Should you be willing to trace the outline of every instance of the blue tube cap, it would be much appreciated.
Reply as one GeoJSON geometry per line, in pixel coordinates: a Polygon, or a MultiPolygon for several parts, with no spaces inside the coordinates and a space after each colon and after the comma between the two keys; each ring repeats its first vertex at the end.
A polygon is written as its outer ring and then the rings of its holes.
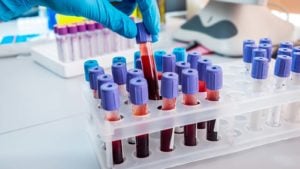
{"type": "Polygon", "coordinates": [[[177,47],[179,48],[174,48],[173,51],[173,53],[176,57],[176,62],[182,61],[186,61],[186,49],[185,48],[177,47]]]}
{"type": "Polygon", "coordinates": [[[127,92],[129,92],[130,84],[130,80],[137,77],[144,77],[144,75],[142,71],[143,70],[137,69],[131,69],[127,71],[126,87],[127,92]]]}
{"type": "Polygon", "coordinates": [[[261,43],[259,46],[260,49],[265,49],[266,51],[266,56],[269,61],[271,61],[272,55],[272,45],[267,43],[261,43]]]}
{"type": "Polygon", "coordinates": [[[208,67],[212,65],[212,61],[208,59],[199,59],[198,62],[197,71],[198,69],[198,80],[203,81],[207,80],[206,79],[206,71],[208,67]]]}
{"type": "Polygon", "coordinates": [[[175,72],[175,70],[176,58],[174,54],[167,54],[163,56],[162,59],[162,72],[175,72]]]}
{"type": "Polygon", "coordinates": [[[136,24],[137,28],[137,32],[136,41],[138,44],[149,42],[152,42],[152,37],[148,31],[147,30],[143,22],[138,23],[136,24]]]}
{"type": "Polygon", "coordinates": [[[252,60],[253,58],[258,57],[263,57],[267,58],[267,51],[265,49],[257,48],[255,49],[253,49],[252,54],[252,58],[253,56],[252,60]]]}
{"type": "Polygon", "coordinates": [[[245,46],[249,44],[254,44],[255,46],[255,41],[251,39],[247,39],[243,41],[243,50],[245,46]]]}
{"type": "Polygon", "coordinates": [[[270,38],[264,37],[266,38],[261,38],[259,41],[260,45],[262,43],[267,43],[272,45],[272,40],[270,38]]]}
{"type": "Polygon", "coordinates": [[[191,63],[190,64],[190,67],[194,69],[197,69],[197,66],[198,62],[197,64],[198,59],[199,59],[201,58],[201,54],[198,52],[190,52],[188,53],[187,62],[191,63]]]}
{"type": "Polygon", "coordinates": [[[148,88],[147,81],[142,77],[138,77],[130,80],[130,90],[129,88],[130,95],[130,99],[133,104],[138,105],[146,104],[148,101],[148,88]]]}
{"type": "Polygon", "coordinates": [[[280,47],[278,48],[284,48],[293,49],[293,43],[288,41],[285,41],[280,43],[280,47]]]}
{"type": "Polygon", "coordinates": [[[136,60],[135,65],[136,63],[136,68],[142,70],[142,65],[141,58],[140,58],[136,60]]]}
{"type": "Polygon", "coordinates": [[[119,109],[120,105],[120,101],[119,94],[118,85],[114,83],[109,82],[104,84],[103,84],[100,89],[101,93],[101,104],[103,109],[107,111],[114,111],[119,109]]]}
{"type": "Polygon", "coordinates": [[[182,71],[182,92],[185,94],[194,94],[198,92],[198,71],[195,69],[187,68],[182,71]]]}
{"type": "Polygon", "coordinates": [[[97,60],[88,60],[84,62],[84,66],[85,78],[86,81],[89,81],[89,69],[94,67],[98,67],[99,66],[97,60]]]}
{"type": "Polygon", "coordinates": [[[156,51],[155,50],[154,55],[156,66],[157,71],[162,72],[162,58],[164,54],[165,56],[166,52],[162,50],[158,50],[160,51],[156,51]]]}
{"type": "Polygon", "coordinates": [[[141,56],[140,51],[136,51],[135,53],[134,51],[134,68],[137,68],[136,62],[138,58],[139,59],[141,57],[140,54],[141,56]]]}
{"type": "Polygon", "coordinates": [[[167,72],[163,73],[161,81],[161,94],[163,98],[167,98],[169,99],[176,98],[178,95],[178,75],[176,73],[172,72],[167,72]]]}
{"type": "Polygon", "coordinates": [[[102,85],[106,83],[113,82],[113,77],[111,75],[107,74],[101,74],[103,75],[99,75],[97,78],[97,85],[99,98],[101,95],[101,90],[100,90],[102,85]]]}
{"type": "Polygon", "coordinates": [[[123,56],[117,56],[113,58],[112,63],[113,64],[119,62],[125,63],[126,65],[126,58],[123,56]]]}
{"type": "Polygon", "coordinates": [[[279,48],[277,54],[278,55],[285,55],[292,56],[292,50],[288,48],[279,48]]]}
{"type": "Polygon", "coordinates": [[[255,44],[249,44],[245,45],[245,46],[243,50],[243,61],[246,63],[251,63],[252,61],[252,54],[254,49],[258,49],[257,48],[255,44]]]}
{"type": "Polygon", "coordinates": [[[252,69],[251,74],[252,78],[257,79],[266,79],[268,76],[269,63],[267,59],[268,58],[261,57],[257,57],[253,59],[252,65],[252,69]]]}
{"type": "Polygon", "coordinates": [[[112,73],[114,81],[116,84],[121,85],[126,84],[126,79],[127,71],[126,64],[121,62],[117,62],[112,65],[112,73]]]}
{"type": "Polygon", "coordinates": [[[290,75],[292,62],[292,58],[290,56],[284,55],[278,55],[276,59],[275,67],[274,72],[275,76],[282,77],[289,77],[290,75]]]}
{"type": "Polygon", "coordinates": [[[97,77],[100,75],[104,74],[104,69],[101,67],[94,67],[90,69],[89,70],[89,75],[90,83],[90,87],[92,90],[96,90],[98,89],[97,86],[98,88],[97,83],[97,77]]]}
{"type": "Polygon", "coordinates": [[[292,64],[291,71],[296,73],[300,73],[300,52],[294,52],[293,55],[292,60],[292,64]]]}
{"type": "Polygon", "coordinates": [[[296,46],[293,48],[293,52],[300,52],[300,46],[296,46]]]}
{"type": "Polygon", "coordinates": [[[181,81],[182,77],[182,72],[185,68],[186,69],[190,68],[190,63],[182,61],[178,62],[176,62],[175,72],[178,74],[179,80],[179,84],[182,85],[182,79],[181,81]]]}
{"type": "Polygon", "coordinates": [[[223,72],[221,67],[220,66],[212,65],[214,66],[210,66],[207,68],[206,79],[206,85],[207,89],[212,90],[220,90],[222,88],[223,84],[223,72]]]}

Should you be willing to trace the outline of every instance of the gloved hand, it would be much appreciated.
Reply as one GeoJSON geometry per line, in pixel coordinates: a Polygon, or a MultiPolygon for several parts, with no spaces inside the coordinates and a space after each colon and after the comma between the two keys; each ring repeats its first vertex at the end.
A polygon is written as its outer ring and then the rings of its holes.
{"type": "Polygon", "coordinates": [[[48,7],[52,9],[61,14],[77,16],[82,16],[99,22],[108,28],[126,37],[131,38],[136,37],[137,31],[135,23],[128,17],[132,12],[138,4],[143,16],[143,21],[147,29],[153,36],[153,41],[157,41],[160,25],[160,21],[158,8],[155,0],[116,0],[119,2],[112,2],[112,3],[108,0],[0,0],[0,20],[5,21],[17,16],[28,10],[33,6],[40,5],[48,7]]]}

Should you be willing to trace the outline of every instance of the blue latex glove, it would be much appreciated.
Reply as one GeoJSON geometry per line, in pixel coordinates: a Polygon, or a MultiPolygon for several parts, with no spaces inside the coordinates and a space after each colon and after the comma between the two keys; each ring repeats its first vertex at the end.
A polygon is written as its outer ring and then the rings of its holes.
{"type": "Polygon", "coordinates": [[[5,21],[17,16],[28,10],[32,7],[38,5],[46,6],[52,9],[61,14],[77,16],[82,16],[99,22],[108,28],[126,37],[131,38],[135,37],[137,33],[137,29],[135,23],[128,17],[132,12],[138,4],[143,16],[143,21],[147,29],[153,36],[153,40],[157,41],[160,25],[160,18],[158,8],[155,0],[124,0],[116,2],[112,2],[112,3],[108,0],[0,0],[0,20],[5,21]]]}

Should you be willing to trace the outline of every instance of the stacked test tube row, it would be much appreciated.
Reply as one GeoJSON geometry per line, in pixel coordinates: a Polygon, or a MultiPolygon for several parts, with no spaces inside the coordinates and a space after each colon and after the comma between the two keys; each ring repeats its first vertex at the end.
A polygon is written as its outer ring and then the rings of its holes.
{"type": "Polygon", "coordinates": [[[90,58],[124,50],[133,49],[135,46],[135,40],[125,38],[119,35],[104,27],[99,23],[92,21],[87,21],[82,23],[72,24],[60,26],[60,25],[55,26],[54,31],[56,36],[56,40],[59,60],[62,62],[67,63],[73,62],[78,60],[90,58]]]}

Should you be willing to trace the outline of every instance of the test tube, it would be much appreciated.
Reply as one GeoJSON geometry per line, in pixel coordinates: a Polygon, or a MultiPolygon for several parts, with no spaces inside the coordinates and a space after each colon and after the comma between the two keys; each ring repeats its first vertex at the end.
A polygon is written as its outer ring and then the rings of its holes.
{"type": "Polygon", "coordinates": [[[277,54],[278,55],[283,55],[292,56],[292,50],[288,48],[279,48],[277,54]]]}
{"type": "Polygon", "coordinates": [[[243,50],[243,59],[245,70],[246,75],[249,74],[250,74],[251,70],[252,56],[253,50],[257,48],[255,44],[249,44],[245,45],[245,46],[243,50]]]}
{"type": "Polygon", "coordinates": [[[179,80],[179,89],[181,92],[182,82],[182,71],[186,69],[190,68],[190,63],[182,61],[178,61],[180,62],[176,62],[175,72],[178,74],[179,80]]]}
{"type": "MultiPolygon", "coordinates": [[[[268,76],[269,63],[267,58],[259,57],[255,57],[257,58],[253,58],[252,69],[251,74],[252,80],[253,78],[252,84],[253,84],[252,88],[252,92],[258,94],[262,93],[265,90],[266,80],[268,76]]],[[[254,131],[258,131],[262,129],[263,119],[263,115],[265,112],[265,110],[257,110],[259,111],[255,111],[250,114],[249,123],[248,127],[249,129],[254,131]]]]}
{"type": "Polygon", "coordinates": [[[154,54],[155,61],[158,75],[158,79],[160,80],[162,75],[162,58],[164,54],[165,56],[166,52],[162,50],[157,50],[159,51],[155,51],[154,54]]]}
{"type": "MultiPolygon", "coordinates": [[[[167,111],[175,109],[176,105],[176,99],[178,95],[178,76],[176,73],[172,72],[164,72],[162,76],[161,85],[162,105],[162,109],[163,111],[167,111]]],[[[170,129],[162,130],[160,133],[160,150],[163,152],[168,152],[173,151],[174,147],[174,130],[175,129],[171,128],[170,129]]]]}
{"type": "MultiPolygon", "coordinates": [[[[182,72],[182,86],[183,100],[183,104],[189,106],[193,106],[198,104],[197,94],[198,92],[198,71],[194,69],[188,68],[189,69],[184,69],[182,72]]],[[[197,142],[197,124],[189,124],[184,126],[184,145],[189,146],[196,146],[197,142]]]]}
{"type": "Polygon", "coordinates": [[[242,48],[244,49],[246,45],[250,44],[254,44],[255,46],[255,41],[250,39],[247,39],[243,41],[243,45],[242,48]]]}
{"type": "Polygon", "coordinates": [[[136,60],[135,65],[136,63],[136,68],[142,70],[142,63],[140,58],[136,60]]]}
{"type": "Polygon", "coordinates": [[[79,23],[77,24],[78,34],[80,46],[80,54],[81,58],[88,58],[89,56],[89,50],[88,41],[86,29],[86,25],[83,23],[79,23]]]}
{"type": "Polygon", "coordinates": [[[199,58],[197,67],[198,73],[198,78],[199,88],[199,92],[206,92],[206,81],[205,83],[206,77],[206,70],[209,66],[213,65],[212,64],[211,60],[207,59],[200,59],[199,58]]]}
{"type": "MultiPolygon", "coordinates": [[[[207,91],[207,95],[206,99],[210,101],[219,101],[220,97],[220,89],[222,88],[223,84],[223,77],[222,68],[219,66],[210,66],[207,68],[206,77],[207,91]]],[[[218,141],[219,124],[219,120],[218,119],[214,119],[214,120],[207,121],[207,135],[206,137],[208,141],[218,141]]]]}
{"type": "Polygon", "coordinates": [[[160,99],[159,88],[157,72],[156,67],[153,56],[152,48],[151,41],[152,43],[152,38],[150,34],[147,31],[143,23],[141,22],[142,23],[137,23],[137,27],[138,33],[136,38],[136,42],[139,44],[140,48],[141,57],[143,72],[148,84],[149,99],[154,100],[158,100],[160,99]]]}
{"type": "Polygon", "coordinates": [[[254,49],[252,51],[252,59],[256,57],[264,57],[268,59],[267,57],[267,53],[266,49],[258,48],[254,49]]]}
{"type": "Polygon", "coordinates": [[[285,41],[280,43],[280,47],[278,48],[287,48],[292,50],[293,48],[293,43],[288,41],[285,41]]]}
{"type": "Polygon", "coordinates": [[[112,63],[113,64],[119,62],[125,63],[126,65],[126,58],[123,56],[117,56],[113,58],[112,63]]]}
{"type": "Polygon", "coordinates": [[[163,55],[162,60],[162,70],[163,74],[165,72],[175,72],[175,70],[176,58],[174,54],[165,54],[167,55],[163,55]]]}
{"type": "Polygon", "coordinates": [[[62,27],[58,27],[57,31],[56,42],[57,42],[58,54],[59,60],[62,62],[68,63],[72,61],[71,50],[71,40],[69,36],[68,35],[68,30],[66,26],[60,26],[62,27]]]}
{"type": "MultiPolygon", "coordinates": [[[[114,83],[106,83],[101,86],[101,105],[102,107],[105,111],[105,118],[108,122],[112,122],[119,121],[121,118],[119,111],[120,105],[119,93],[118,89],[118,85],[114,83]]],[[[115,140],[117,141],[112,141],[112,151],[113,163],[116,164],[120,164],[124,161],[122,149],[122,141],[120,140],[115,140]]]]}
{"type": "Polygon", "coordinates": [[[77,31],[77,26],[73,24],[72,25],[68,25],[68,31],[71,43],[71,55],[72,61],[75,61],[80,59],[81,58],[80,55],[80,47],[79,38],[77,34],[78,30],[77,31]]]}
{"type": "Polygon", "coordinates": [[[140,51],[135,51],[134,54],[134,68],[137,68],[136,62],[138,58],[139,60],[140,56],[140,51]]]}
{"type": "Polygon", "coordinates": [[[126,79],[127,71],[126,64],[121,62],[118,62],[113,64],[111,70],[112,68],[112,75],[115,83],[118,84],[119,92],[121,95],[122,96],[127,96],[126,87],[126,79]]]}
{"type": "Polygon", "coordinates": [[[113,46],[114,42],[111,36],[112,36],[112,32],[107,28],[104,28],[103,31],[103,39],[104,37],[103,41],[105,42],[104,45],[104,51],[105,53],[109,53],[113,52],[113,46]]]}
{"type": "Polygon", "coordinates": [[[97,45],[96,51],[97,55],[100,55],[104,53],[104,43],[105,43],[103,35],[103,29],[104,29],[103,25],[97,22],[95,22],[96,33],[95,33],[97,38],[96,39],[96,47],[97,45]]]}
{"type": "Polygon", "coordinates": [[[293,52],[300,52],[300,46],[296,46],[293,48],[293,52]]]}
{"type": "Polygon", "coordinates": [[[97,80],[98,96],[100,100],[101,98],[101,90],[100,90],[102,85],[106,83],[113,82],[113,77],[109,74],[102,74],[97,76],[97,80]]]}
{"type": "Polygon", "coordinates": [[[89,74],[89,69],[93,68],[94,67],[98,67],[99,65],[97,61],[98,60],[88,60],[84,62],[84,67],[85,79],[88,83],[90,81],[89,74]]]}
{"type": "MultiPolygon", "coordinates": [[[[130,80],[130,99],[132,103],[132,112],[133,116],[138,117],[142,117],[148,115],[149,111],[148,110],[148,103],[147,105],[148,99],[148,89],[147,82],[144,78],[140,77],[138,77],[130,80]]],[[[136,156],[139,158],[144,158],[149,156],[149,134],[144,134],[136,136],[136,156]]]]}
{"type": "Polygon", "coordinates": [[[87,31],[87,35],[89,50],[89,55],[90,57],[94,57],[97,56],[97,47],[98,49],[97,43],[97,39],[96,26],[94,21],[87,21],[86,24],[87,31]]]}
{"type": "Polygon", "coordinates": [[[259,45],[260,50],[261,49],[265,49],[266,51],[266,57],[267,57],[270,63],[272,56],[272,45],[267,43],[262,43],[260,44],[259,45]]]}
{"type": "Polygon", "coordinates": [[[93,92],[93,96],[96,100],[97,99],[99,98],[98,93],[97,77],[102,74],[104,74],[104,69],[102,67],[98,66],[99,67],[96,67],[89,69],[89,76],[90,84],[90,88],[93,92]]]}
{"type": "Polygon", "coordinates": [[[196,69],[197,71],[198,60],[201,59],[201,54],[198,52],[190,52],[188,53],[187,62],[191,63],[190,64],[190,66],[192,69],[196,69]]]}
{"type": "Polygon", "coordinates": [[[177,47],[179,48],[175,48],[173,49],[173,53],[176,57],[176,62],[181,62],[179,61],[185,62],[186,60],[186,49],[181,47],[177,47]]]}
{"type": "Polygon", "coordinates": [[[259,41],[260,44],[265,43],[271,44],[272,46],[272,40],[270,38],[264,37],[265,38],[261,38],[259,41]]]}
{"type": "MultiPolygon", "coordinates": [[[[289,80],[291,69],[292,59],[290,56],[284,55],[278,55],[276,60],[274,72],[275,77],[275,81],[274,92],[285,89],[287,84],[286,85],[288,78],[289,80]]],[[[276,127],[280,126],[280,118],[282,107],[283,106],[278,106],[271,108],[267,118],[267,123],[269,126],[276,127]]]]}

